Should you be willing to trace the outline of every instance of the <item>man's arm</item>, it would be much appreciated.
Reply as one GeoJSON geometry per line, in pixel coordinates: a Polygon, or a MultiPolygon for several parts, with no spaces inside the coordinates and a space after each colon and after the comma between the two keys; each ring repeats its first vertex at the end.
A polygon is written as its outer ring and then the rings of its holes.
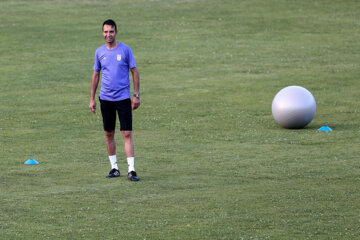
{"type": "MultiPolygon", "coordinates": [[[[131,71],[133,80],[134,94],[140,94],[140,80],[138,71],[136,67],[135,68],[131,68],[130,71],[131,71]]],[[[140,105],[140,98],[134,96],[132,100],[132,108],[133,110],[137,109],[140,105]]]]}
{"type": "Polygon", "coordinates": [[[89,107],[94,114],[96,111],[96,105],[95,96],[99,81],[99,76],[100,72],[96,71],[94,71],[93,74],[91,84],[90,100],[89,107]]]}

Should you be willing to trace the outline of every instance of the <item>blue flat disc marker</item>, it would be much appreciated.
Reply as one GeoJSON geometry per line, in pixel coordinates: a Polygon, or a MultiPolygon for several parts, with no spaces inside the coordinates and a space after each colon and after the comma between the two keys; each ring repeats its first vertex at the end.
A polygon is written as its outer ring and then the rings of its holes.
{"type": "Polygon", "coordinates": [[[40,163],[38,162],[34,159],[29,159],[23,163],[29,165],[35,165],[40,163]]]}
{"type": "Polygon", "coordinates": [[[323,126],[317,130],[322,131],[331,131],[333,130],[329,127],[327,126],[323,126]]]}

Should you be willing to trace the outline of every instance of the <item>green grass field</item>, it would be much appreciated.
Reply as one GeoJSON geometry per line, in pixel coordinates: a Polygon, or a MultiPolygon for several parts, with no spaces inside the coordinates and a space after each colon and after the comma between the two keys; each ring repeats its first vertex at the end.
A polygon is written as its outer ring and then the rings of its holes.
{"type": "Polygon", "coordinates": [[[355,0],[119,0],[0,0],[0,239],[284,239],[360,239],[360,127],[359,123],[360,77],[360,2],[355,0]],[[142,106],[134,112],[134,128],[136,169],[141,179],[138,183],[129,182],[125,176],[127,169],[120,132],[116,132],[121,178],[111,180],[104,178],[111,168],[107,156],[100,113],[94,115],[88,109],[94,50],[104,43],[101,33],[101,23],[108,18],[113,18],[119,26],[118,40],[132,47],[141,79],[142,106]],[[317,112],[314,119],[306,128],[299,130],[282,129],[274,120],[271,113],[271,102],[278,90],[291,85],[300,85],[311,91],[317,101],[317,112]],[[22,164],[30,157],[41,163],[32,166],[22,164]],[[328,133],[316,130],[325,124],[334,130],[328,133]]]}

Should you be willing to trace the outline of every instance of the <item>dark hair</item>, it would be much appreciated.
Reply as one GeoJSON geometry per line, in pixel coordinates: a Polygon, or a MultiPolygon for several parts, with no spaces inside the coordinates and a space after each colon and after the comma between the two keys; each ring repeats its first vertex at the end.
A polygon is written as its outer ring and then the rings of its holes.
{"type": "Polygon", "coordinates": [[[110,25],[114,27],[115,27],[115,31],[117,31],[117,27],[115,21],[111,20],[113,19],[109,19],[105,21],[104,22],[102,26],[102,30],[104,26],[105,25],[110,25]]]}

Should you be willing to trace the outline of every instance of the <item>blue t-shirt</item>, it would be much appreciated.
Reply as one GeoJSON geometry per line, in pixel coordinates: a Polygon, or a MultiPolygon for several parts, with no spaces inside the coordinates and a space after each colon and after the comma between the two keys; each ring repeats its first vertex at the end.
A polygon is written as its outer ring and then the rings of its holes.
{"type": "Polygon", "coordinates": [[[94,66],[94,71],[101,71],[101,88],[99,97],[103,100],[112,101],[119,101],[125,99],[130,98],[130,88],[129,69],[137,67],[130,47],[122,43],[118,42],[118,46],[113,49],[108,49],[105,44],[97,49],[95,53],[94,66]]]}

